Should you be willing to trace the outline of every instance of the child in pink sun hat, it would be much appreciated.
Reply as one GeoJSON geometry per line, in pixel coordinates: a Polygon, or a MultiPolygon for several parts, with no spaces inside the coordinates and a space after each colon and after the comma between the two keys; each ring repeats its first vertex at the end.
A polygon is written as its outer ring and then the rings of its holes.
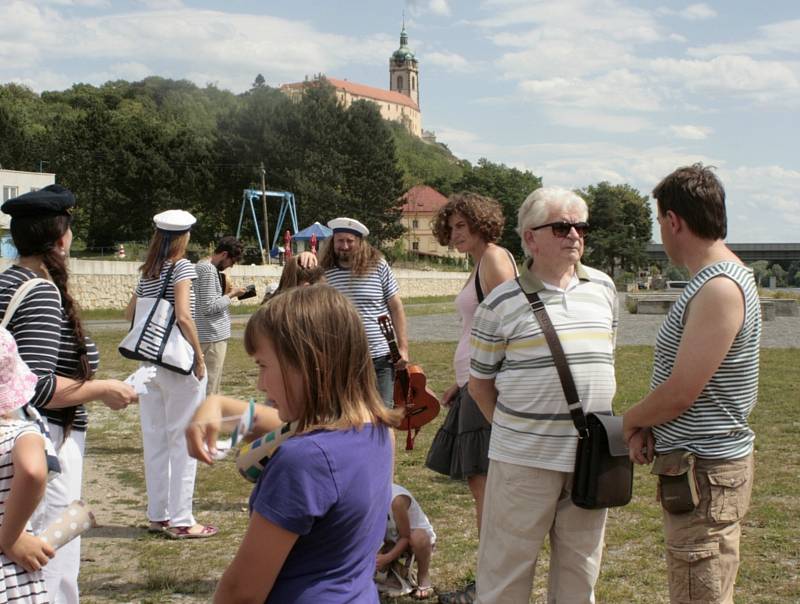
{"type": "Polygon", "coordinates": [[[49,602],[41,569],[54,555],[54,549],[31,532],[30,517],[44,494],[48,472],[45,448],[45,439],[38,425],[22,409],[33,396],[37,378],[19,356],[14,338],[4,327],[0,327],[0,486],[0,548],[0,559],[4,572],[0,574],[0,602],[43,604],[49,602]]]}

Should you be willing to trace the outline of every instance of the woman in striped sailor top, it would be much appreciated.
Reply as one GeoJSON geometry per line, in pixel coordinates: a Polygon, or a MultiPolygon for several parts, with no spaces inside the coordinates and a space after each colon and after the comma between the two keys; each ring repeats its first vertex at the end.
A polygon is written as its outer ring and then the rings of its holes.
{"type": "MultiPolygon", "coordinates": [[[[96,346],[84,333],[76,305],[69,292],[66,262],[72,240],[70,209],[75,205],[75,197],[70,191],[58,185],[52,185],[7,201],[1,210],[11,216],[11,234],[19,255],[15,263],[0,275],[0,314],[16,341],[20,356],[38,378],[33,395],[28,401],[31,406],[40,409],[58,454],[61,474],[48,482],[46,495],[32,518],[33,532],[38,533],[60,515],[71,501],[81,497],[82,463],[87,425],[87,414],[83,404],[97,399],[116,411],[136,401],[137,397],[132,387],[117,380],[92,380],[99,362],[96,346]],[[33,279],[38,279],[29,289],[27,282],[33,279]],[[23,286],[28,289],[17,295],[23,286]]],[[[80,556],[80,539],[76,539],[58,550],[58,554],[43,570],[50,596],[58,602],[77,603],[80,556]]]]}
{"type": "Polygon", "coordinates": [[[167,279],[164,297],[174,305],[176,324],[195,351],[195,366],[192,374],[184,375],[160,366],[155,366],[155,375],[147,385],[148,392],[140,397],[140,421],[142,429],[146,487],[148,500],[149,531],[178,539],[210,537],[218,532],[214,526],[197,524],[192,512],[193,496],[197,462],[189,456],[184,435],[184,429],[205,396],[207,379],[204,359],[194,320],[194,294],[191,282],[198,277],[194,265],[184,257],[190,237],[190,229],[196,220],[191,214],[182,210],[169,210],[153,217],[156,229],[150,243],[145,262],[141,267],[141,277],[126,311],[127,318],[131,319],[139,297],[158,298],[167,279]]]}

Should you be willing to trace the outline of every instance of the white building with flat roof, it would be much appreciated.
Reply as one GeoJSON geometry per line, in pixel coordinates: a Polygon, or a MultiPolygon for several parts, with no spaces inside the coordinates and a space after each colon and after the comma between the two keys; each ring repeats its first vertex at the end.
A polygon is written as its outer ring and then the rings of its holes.
{"type": "MultiPolygon", "coordinates": [[[[28,192],[37,190],[55,183],[55,173],[33,172],[0,169],[0,189],[2,193],[1,203],[28,192]]],[[[9,232],[11,217],[0,210],[0,256],[5,257],[16,256],[16,251],[11,243],[9,232]]]]}

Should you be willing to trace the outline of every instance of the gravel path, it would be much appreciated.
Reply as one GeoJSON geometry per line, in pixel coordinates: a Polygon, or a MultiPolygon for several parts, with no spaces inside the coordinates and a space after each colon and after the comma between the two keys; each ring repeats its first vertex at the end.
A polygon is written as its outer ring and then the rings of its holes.
{"type": "MultiPolygon", "coordinates": [[[[432,341],[456,341],[460,338],[461,328],[458,316],[455,313],[413,316],[408,318],[409,339],[415,342],[432,341]]],[[[629,314],[624,305],[621,301],[620,308],[620,322],[617,345],[653,345],[659,327],[663,320],[663,315],[647,315],[629,314]]],[[[763,321],[762,348],[800,348],[800,317],[777,317],[772,321],[763,321]]],[[[112,319],[111,321],[86,321],[89,330],[125,330],[130,323],[112,319]]],[[[235,315],[233,319],[233,338],[242,338],[244,325],[249,317],[244,315],[235,315]]]]}
{"type": "MultiPolygon", "coordinates": [[[[413,341],[456,341],[460,337],[461,327],[457,315],[427,315],[408,318],[409,328],[409,338],[413,341]]],[[[625,311],[621,311],[617,345],[653,345],[658,330],[663,320],[663,315],[633,315],[625,311]]],[[[762,348],[800,348],[800,317],[778,317],[773,320],[762,322],[762,348]]]]}

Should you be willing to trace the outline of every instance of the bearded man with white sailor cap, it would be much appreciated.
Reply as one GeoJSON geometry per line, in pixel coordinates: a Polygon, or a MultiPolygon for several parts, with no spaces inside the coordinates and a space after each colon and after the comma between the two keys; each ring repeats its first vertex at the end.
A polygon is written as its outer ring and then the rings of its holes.
{"type": "MultiPolygon", "coordinates": [[[[324,269],[327,282],[348,297],[358,310],[364,324],[377,377],[378,387],[385,404],[389,407],[393,407],[394,370],[406,367],[408,356],[408,345],[406,331],[406,319],[396,279],[381,253],[366,241],[370,229],[354,218],[340,217],[327,222],[334,233],[322,249],[319,264],[324,269]],[[380,329],[378,317],[389,314],[393,323],[397,343],[401,359],[396,365],[392,363],[388,344],[380,329]]],[[[302,252],[297,259],[303,267],[317,264],[317,258],[309,252],[302,252]]]]}
{"type": "Polygon", "coordinates": [[[154,216],[155,231],[151,240],[138,284],[126,311],[126,318],[132,318],[138,298],[157,298],[162,295],[174,305],[175,321],[183,335],[193,348],[195,361],[192,373],[185,375],[161,366],[152,365],[155,374],[146,384],[147,392],[140,395],[140,419],[142,431],[146,487],[148,499],[147,513],[150,530],[177,539],[210,537],[218,532],[214,526],[197,524],[192,512],[193,495],[197,461],[189,457],[184,435],[185,428],[205,396],[207,378],[204,357],[194,320],[195,296],[192,283],[197,277],[195,266],[184,257],[195,217],[183,210],[168,210],[154,216]]]}

